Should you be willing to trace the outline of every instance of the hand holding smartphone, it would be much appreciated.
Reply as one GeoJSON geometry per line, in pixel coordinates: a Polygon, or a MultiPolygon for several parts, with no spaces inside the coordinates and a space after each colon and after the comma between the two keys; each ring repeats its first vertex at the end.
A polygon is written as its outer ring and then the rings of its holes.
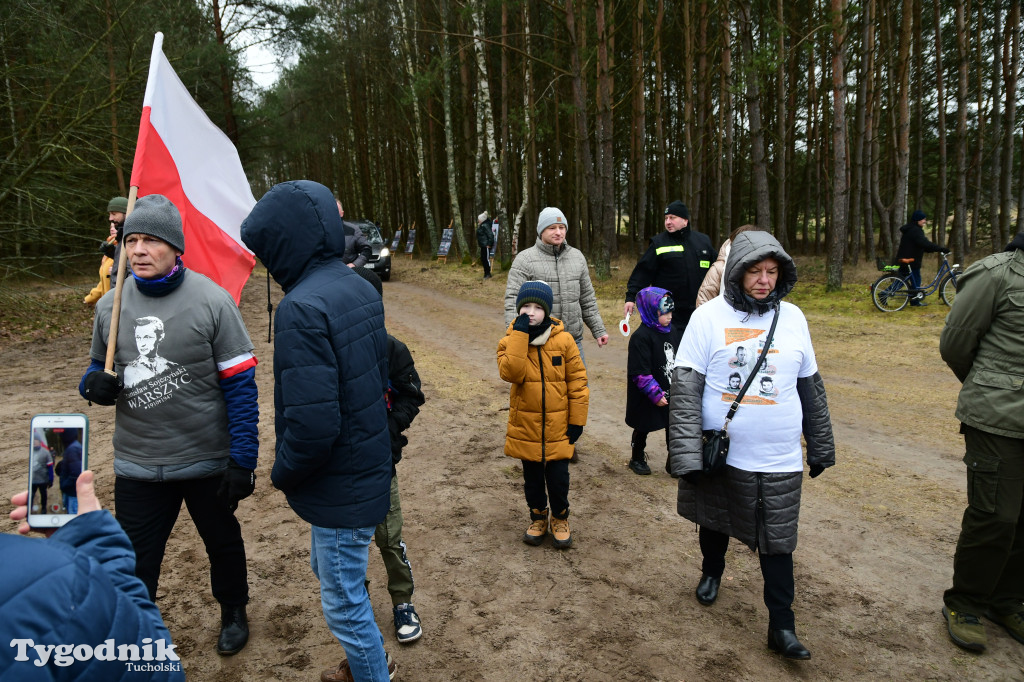
{"type": "Polygon", "coordinates": [[[31,419],[28,465],[29,472],[27,510],[27,522],[32,529],[60,528],[78,513],[77,478],[88,466],[88,418],[83,414],[38,414],[31,419]]]}

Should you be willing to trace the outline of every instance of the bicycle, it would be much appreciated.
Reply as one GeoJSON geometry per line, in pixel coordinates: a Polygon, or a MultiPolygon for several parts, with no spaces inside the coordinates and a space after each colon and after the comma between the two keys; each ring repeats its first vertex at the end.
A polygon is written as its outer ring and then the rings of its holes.
{"type": "Polygon", "coordinates": [[[957,285],[956,277],[960,272],[960,265],[948,263],[947,254],[942,253],[942,262],[932,282],[926,286],[915,288],[910,277],[909,265],[914,259],[900,259],[900,265],[886,265],[879,267],[886,272],[871,285],[871,298],[876,308],[883,312],[897,312],[905,308],[913,296],[919,300],[938,291],[942,300],[947,306],[951,306],[955,298],[957,285]],[[900,274],[899,270],[903,265],[907,265],[907,274],[900,274]]]}

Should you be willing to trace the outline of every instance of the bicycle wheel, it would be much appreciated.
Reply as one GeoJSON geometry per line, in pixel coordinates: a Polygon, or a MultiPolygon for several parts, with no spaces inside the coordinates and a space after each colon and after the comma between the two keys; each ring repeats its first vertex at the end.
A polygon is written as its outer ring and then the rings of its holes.
{"type": "Polygon", "coordinates": [[[871,287],[872,300],[876,308],[883,312],[896,312],[903,309],[909,302],[909,290],[907,284],[901,277],[893,275],[883,275],[871,287]]]}
{"type": "Polygon", "coordinates": [[[946,275],[940,283],[938,287],[942,301],[948,306],[952,306],[956,295],[956,284],[951,275],[946,275]]]}

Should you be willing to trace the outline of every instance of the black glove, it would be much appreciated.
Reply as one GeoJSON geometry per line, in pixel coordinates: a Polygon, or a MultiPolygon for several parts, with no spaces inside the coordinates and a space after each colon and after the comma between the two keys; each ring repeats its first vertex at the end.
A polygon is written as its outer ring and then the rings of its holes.
{"type": "Polygon", "coordinates": [[[123,241],[123,234],[124,228],[123,224],[116,226],[116,242],[120,245],[123,241]]]}
{"type": "Polygon", "coordinates": [[[256,478],[254,470],[243,467],[231,459],[223,474],[223,478],[217,493],[218,497],[225,502],[233,513],[237,508],[239,501],[248,497],[254,492],[256,478]]]}
{"type": "Polygon", "coordinates": [[[529,316],[525,313],[518,315],[513,325],[513,330],[515,331],[528,332],[530,321],[529,316]]]}
{"type": "Polygon", "coordinates": [[[678,477],[684,480],[691,485],[697,485],[699,479],[702,472],[698,471],[692,471],[685,473],[678,477]]]}
{"type": "Polygon", "coordinates": [[[813,464],[809,466],[809,474],[811,478],[815,478],[823,472],[825,468],[824,466],[817,464],[813,464]]]}
{"type": "Polygon", "coordinates": [[[103,242],[99,249],[103,255],[109,258],[113,259],[115,255],[116,251],[116,244],[112,242],[103,242]]]}
{"type": "Polygon", "coordinates": [[[940,251],[942,254],[949,254],[951,251],[952,250],[947,247],[943,247],[940,251]]]}
{"type": "Polygon", "coordinates": [[[574,425],[570,424],[567,428],[567,436],[570,444],[574,444],[578,440],[582,434],[584,426],[578,425],[574,425]]]}
{"type": "Polygon", "coordinates": [[[107,406],[114,405],[120,392],[124,386],[121,378],[116,375],[109,374],[105,371],[98,370],[89,373],[84,380],[84,390],[86,399],[91,403],[107,406]]]}

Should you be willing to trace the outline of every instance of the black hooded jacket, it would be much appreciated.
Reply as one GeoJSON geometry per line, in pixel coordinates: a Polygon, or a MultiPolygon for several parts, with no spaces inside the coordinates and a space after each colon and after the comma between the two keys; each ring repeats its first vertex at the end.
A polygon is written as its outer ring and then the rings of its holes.
{"type": "Polygon", "coordinates": [[[899,260],[905,258],[913,258],[914,260],[909,266],[914,270],[920,270],[924,253],[932,253],[939,252],[944,249],[926,238],[922,226],[917,223],[909,222],[900,228],[902,235],[896,256],[896,264],[899,264],[899,260]]]}

